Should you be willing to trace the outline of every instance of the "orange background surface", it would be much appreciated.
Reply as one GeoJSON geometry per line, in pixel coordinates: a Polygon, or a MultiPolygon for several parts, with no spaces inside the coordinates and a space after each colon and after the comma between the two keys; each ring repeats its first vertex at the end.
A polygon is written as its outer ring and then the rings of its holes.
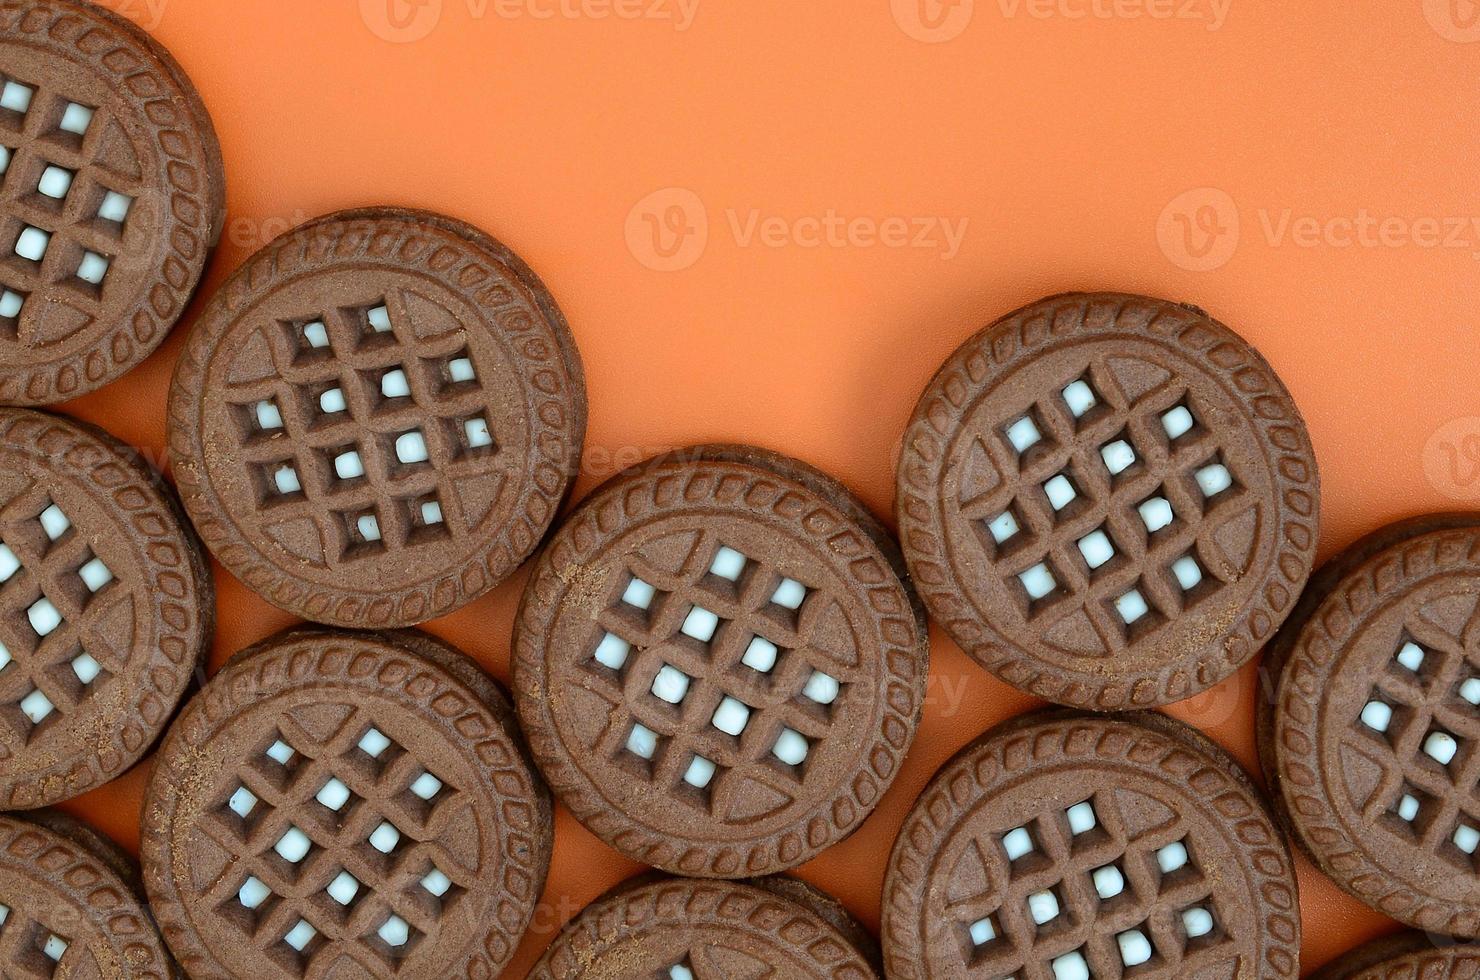
{"type": "MultiPolygon", "coordinates": [[[[1286,380],[1308,420],[1324,475],[1322,557],[1392,518],[1480,502],[1480,403],[1474,375],[1480,327],[1480,134],[1475,125],[1480,29],[1471,0],[812,0],[317,0],[109,0],[166,44],[189,71],[214,115],[227,163],[230,219],[202,294],[289,225],[343,206],[392,203],[439,209],[478,224],[518,250],[545,279],[569,317],[588,371],[592,420],[578,498],[620,467],[660,449],[705,440],[748,441],[797,455],[843,478],[882,516],[892,511],[896,445],[921,388],[948,353],[982,324],[1046,293],[1112,287],[1201,304],[1256,344],[1286,380]]],[[[928,712],[906,769],[861,832],[798,870],[877,927],[884,862],[905,813],[934,770],[964,742],[1033,702],[992,679],[934,631],[928,712]]],[[[547,896],[509,976],[521,977],[560,925],[601,891],[636,870],[560,812],[547,896]]],[[[196,301],[176,336],[142,368],[100,393],[64,407],[163,458],[166,388],[196,301]]],[[[1307,970],[1391,925],[1300,865],[1307,970]]],[[[431,628],[507,683],[510,625],[524,575],[431,628]]],[[[1203,727],[1253,769],[1254,668],[1169,712],[1203,727]]],[[[210,666],[292,622],[217,569],[222,619],[210,666]]],[[[143,766],[68,806],[132,848],[146,770],[143,766]]]]}

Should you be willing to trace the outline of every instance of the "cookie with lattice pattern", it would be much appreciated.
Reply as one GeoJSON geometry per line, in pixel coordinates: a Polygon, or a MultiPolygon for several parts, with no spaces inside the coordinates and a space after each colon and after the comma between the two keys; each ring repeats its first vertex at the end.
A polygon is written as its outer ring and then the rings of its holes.
{"type": "Polygon", "coordinates": [[[462,654],[423,634],[301,630],[280,636],[233,658],[185,708],[161,747],[144,803],[142,848],[145,882],[166,939],[191,977],[399,977],[497,976],[512,957],[542,890],[551,851],[551,803],[519,739],[512,708],[497,685],[462,654]]]}
{"type": "Polygon", "coordinates": [[[306,224],[269,244],[226,281],[193,327],[170,390],[169,449],[182,496],[207,545],[228,569],[271,602],[305,618],[334,625],[384,628],[411,625],[449,613],[494,587],[532,553],[553,520],[578,468],[587,415],[581,363],[565,319],[536,275],[506,247],[467,224],[427,212],[378,208],[335,214],[306,224]]]}
{"type": "Polygon", "coordinates": [[[1405,931],[1367,944],[1345,954],[1312,975],[1311,980],[1474,980],[1480,976],[1480,951],[1472,945],[1435,935],[1411,931],[1405,931]]]}
{"type": "Polygon", "coordinates": [[[867,817],[899,771],[923,707],[928,654],[923,615],[894,544],[877,520],[839,482],[794,460],[748,446],[702,446],[659,457],[619,475],[591,495],[550,540],[526,588],[513,637],[516,702],[536,760],[557,794],[589,829],[625,855],[665,870],[702,877],[748,877],[790,868],[850,834],[867,817]]]}
{"type": "Polygon", "coordinates": [[[1232,757],[1192,728],[1154,712],[1109,716],[1060,709],[1018,717],[989,732],[944,765],[918,799],[899,834],[886,873],[882,927],[887,973],[897,979],[1014,977],[1023,980],[1113,980],[1117,978],[1296,978],[1299,974],[1300,918],[1293,860],[1259,792],[1232,757]]]}
{"type": "Polygon", "coordinates": [[[81,980],[171,980],[179,974],[136,887],[136,872],[117,846],[85,825],[53,811],[37,811],[33,819],[14,815],[0,816],[0,975],[17,980],[46,980],[65,977],[81,980]]]}
{"type": "Polygon", "coordinates": [[[206,107],[182,69],[162,46],[128,21],[99,6],[72,0],[0,0],[0,404],[45,405],[82,395],[112,381],[149,356],[169,333],[195,290],[224,221],[224,182],[221,153],[206,107]]]}
{"type": "Polygon", "coordinates": [[[1416,928],[1472,938],[1480,933],[1480,679],[1480,515],[1441,514],[1399,522],[1358,541],[1323,568],[1270,650],[1258,727],[1260,750],[1287,824],[1318,865],[1345,890],[1375,908],[1416,928]]]}
{"type": "Polygon", "coordinates": [[[647,875],[622,884],[593,902],[558,935],[529,976],[529,980],[727,980],[733,978],[808,980],[869,980],[877,977],[872,937],[831,897],[799,881],[778,876],[729,882],[647,875]]]}
{"type": "Polygon", "coordinates": [[[967,653],[1009,683],[1052,701],[1101,711],[1148,707],[1188,697],[1226,678],[1254,655],[1288,614],[1312,570],[1318,526],[1319,490],[1315,456],[1298,409],[1277,375],[1251,345],[1200,310],[1159,300],[1116,294],[1070,294],[1030,305],[978,333],[953,354],[926,388],[903,439],[898,475],[897,510],[903,549],[930,613],[967,653]]]}
{"type": "Polygon", "coordinates": [[[0,408],[0,809],[31,809],[70,799],[123,773],[154,743],[194,675],[214,628],[214,592],[203,554],[171,491],[135,450],[99,430],[62,417],[26,409],[0,408]]]}

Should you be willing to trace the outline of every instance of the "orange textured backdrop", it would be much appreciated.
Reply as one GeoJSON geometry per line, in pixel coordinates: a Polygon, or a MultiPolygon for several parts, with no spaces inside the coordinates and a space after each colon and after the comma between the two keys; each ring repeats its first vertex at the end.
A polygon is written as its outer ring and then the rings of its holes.
{"type": "MultiPolygon", "coordinates": [[[[252,0],[108,0],[167,44],[193,77],[215,117],[227,162],[230,221],[207,277],[206,294],[257,248],[298,221],[345,206],[390,202],[439,209],[479,224],[517,250],[542,274],[568,315],[588,369],[592,418],[579,496],[621,466],[665,447],[718,439],[752,442],[801,456],[846,480],[881,516],[892,511],[895,446],[921,387],[949,352],[986,321],[1048,293],[1089,287],[1137,291],[1200,304],[1255,342],[1291,387],[1312,429],[1324,481],[1323,557],[1390,518],[1480,502],[1480,400],[1473,378],[1480,330],[1480,146],[1474,84],[1480,69],[1480,11],[1471,0],[814,0],[252,0]]],[[[977,668],[935,631],[929,707],[907,769],[859,834],[798,870],[877,927],[881,878],[892,839],[913,799],[940,762],[988,726],[1033,704],[977,668]]],[[[560,812],[546,902],[509,975],[521,977],[563,921],[634,869],[560,812]]],[[[105,391],[63,407],[162,457],[166,389],[185,328],[143,367],[105,391]]],[[[1391,925],[1300,866],[1307,970],[1391,925]]],[[[509,630],[523,575],[456,615],[429,625],[507,683],[509,630]]],[[[1204,728],[1253,768],[1253,668],[1170,712],[1204,728]]],[[[222,617],[211,664],[292,622],[217,569],[222,617]]],[[[145,771],[142,767],[68,806],[133,848],[145,771]]]]}

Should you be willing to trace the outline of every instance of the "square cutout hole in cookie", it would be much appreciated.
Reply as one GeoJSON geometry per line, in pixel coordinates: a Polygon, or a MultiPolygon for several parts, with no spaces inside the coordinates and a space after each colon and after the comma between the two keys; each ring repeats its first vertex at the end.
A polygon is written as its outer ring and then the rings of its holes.
{"type": "Polygon", "coordinates": [[[413,393],[410,376],[404,366],[396,366],[388,368],[380,369],[370,373],[373,380],[373,389],[376,394],[377,409],[399,409],[411,404],[413,393]]]}
{"type": "Polygon", "coordinates": [[[275,463],[259,464],[252,467],[252,480],[257,492],[259,503],[264,507],[306,499],[302,477],[295,460],[285,459],[275,463]]]}
{"type": "Polygon", "coordinates": [[[1469,747],[1466,741],[1433,722],[1420,745],[1419,759],[1439,765],[1452,776],[1458,773],[1469,753],[1469,747]]]}
{"type": "Polygon", "coordinates": [[[404,749],[382,730],[374,725],[368,725],[346,758],[349,762],[376,779],[391,765],[404,754],[404,749]]]}
{"type": "Polygon", "coordinates": [[[1394,703],[1378,691],[1374,690],[1361,708],[1355,723],[1358,733],[1378,740],[1386,746],[1395,745],[1404,727],[1404,723],[1409,714],[1405,706],[1394,703]]]}
{"type": "Polygon", "coordinates": [[[629,642],[613,633],[605,632],[601,636],[592,654],[593,661],[607,670],[620,673],[625,666],[631,654],[632,646],[629,642]]]}
{"type": "Polygon", "coordinates": [[[1409,841],[1419,841],[1426,833],[1430,823],[1437,812],[1433,798],[1428,793],[1405,781],[1392,802],[1380,818],[1381,824],[1391,832],[1409,841]]]}
{"type": "Polygon", "coordinates": [[[1201,880],[1202,875],[1196,863],[1193,847],[1189,839],[1185,837],[1166,844],[1155,850],[1150,856],[1151,866],[1159,879],[1161,892],[1193,882],[1201,880]]]}
{"type": "Polygon", "coordinates": [[[426,495],[402,501],[405,508],[404,521],[409,530],[408,543],[417,544],[446,540],[451,534],[441,502],[436,491],[426,495]]]}
{"type": "Polygon", "coordinates": [[[998,559],[1008,556],[1018,548],[1028,543],[1033,538],[1014,502],[1000,513],[990,518],[985,518],[980,521],[980,533],[988,554],[998,559]]]}
{"type": "Polygon", "coordinates": [[[378,299],[364,306],[344,308],[340,311],[345,319],[353,325],[358,335],[357,346],[359,350],[379,349],[396,345],[397,340],[389,307],[384,299],[378,299]]]}
{"type": "Polygon", "coordinates": [[[0,287],[0,337],[15,339],[19,334],[20,320],[28,299],[28,294],[5,287],[0,287]]]}
{"type": "Polygon", "coordinates": [[[373,507],[360,510],[335,512],[341,521],[343,546],[341,556],[346,562],[382,554],[386,549],[385,532],[378,513],[373,507]]]}
{"type": "Polygon", "coordinates": [[[451,356],[426,362],[427,366],[436,382],[436,387],[446,393],[461,391],[475,391],[482,387],[476,363],[469,349],[465,347],[451,356]]]}
{"type": "Polygon", "coordinates": [[[1201,497],[1205,512],[1234,496],[1239,485],[1220,452],[1213,455],[1192,471],[1189,490],[1194,497],[1201,497]]]}
{"type": "Polygon", "coordinates": [[[1116,948],[1122,967],[1124,976],[1129,978],[1158,969],[1163,962],[1154,945],[1152,938],[1152,931],[1149,923],[1144,922],[1137,926],[1120,932],[1116,936],[1116,948]]]}
{"type": "Polygon", "coordinates": [[[35,226],[24,225],[12,244],[12,251],[14,255],[38,268],[48,255],[52,245],[52,233],[35,226]]]}
{"type": "Polygon", "coordinates": [[[701,582],[704,588],[731,601],[738,600],[745,585],[749,582],[751,574],[758,566],[741,550],[720,543],[715,549],[701,582]]]}
{"type": "Polygon", "coordinates": [[[0,109],[7,117],[6,122],[14,128],[19,128],[20,122],[29,111],[37,91],[34,87],[18,80],[7,78],[0,78],[0,109]]]}
{"type": "Polygon", "coordinates": [[[456,419],[444,420],[448,442],[456,448],[459,458],[474,458],[491,456],[499,450],[488,417],[481,412],[476,414],[456,419]]]}
{"type": "Polygon", "coordinates": [[[706,813],[710,811],[714,793],[725,770],[712,760],[695,753],[684,768],[682,774],[673,789],[674,795],[679,799],[706,813]]]}
{"type": "Polygon", "coordinates": [[[1161,431],[1174,452],[1180,447],[1199,439],[1205,432],[1189,400],[1185,397],[1174,405],[1160,414],[1158,420],[1161,431]]]}
{"type": "Polygon", "coordinates": [[[1144,466],[1131,441],[1128,429],[1123,431],[1100,447],[1099,454],[1101,461],[1110,475],[1112,486],[1116,486],[1139,473],[1144,466]]]}
{"type": "Polygon", "coordinates": [[[43,169],[37,181],[35,193],[53,203],[53,207],[59,210],[61,202],[65,201],[73,186],[76,175],[75,171],[53,164],[48,164],[43,169]]]}
{"type": "Polygon", "coordinates": [[[677,707],[681,706],[691,687],[694,679],[676,667],[665,663],[658,670],[650,686],[650,693],[660,701],[670,706],[677,707]]]}
{"type": "Polygon", "coordinates": [[[317,450],[320,468],[327,479],[324,490],[330,494],[338,493],[350,488],[361,485],[367,480],[366,471],[366,462],[358,444],[353,442],[327,449],[317,450]]]}
{"type": "Polygon", "coordinates": [[[612,762],[638,778],[651,780],[669,741],[665,736],[639,722],[634,721],[612,762]]]}
{"type": "Polygon", "coordinates": [[[1049,937],[1072,927],[1073,919],[1064,902],[1059,886],[1055,885],[1029,894],[1025,900],[1027,920],[1033,924],[1036,936],[1040,939],[1049,937]]]}
{"type": "Polygon", "coordinates": [[[968,965],[974,969],[982,969],[989,960],[999,955],[1012,944],[1004,935],[997,912],[975,919],[956,923],[959,940],[968,965]]]}
{"type": "Polygon", "coordinates": [[[134,198],[113,190],[106,190],[98,206],[97,218],[111,226],[115,235],[121,233],[134,205],[134,198]]]}
{"type": "Polygon", "coordinates": [[[1400,680],[1426,687],[1432,677],[1443,665],[1443,656],[1430,650],[1414,639],[1406,631],[1401,634],[1394,654],[1388,665],[1388,672],[1400,680]]]}
{"type": "Polygon", "coordinates": [[[1177,524],[1176,513],[1171,503],[1163,491],[1158,491],[1136,505],[1137,514],[1149,537],[1153,538],[1177,524]]]}
{"type": "Polygon", "coordinates": [[[1031,618],[1068,593],[1060,587],[1059,579],[1047,558],[1017,574],[1011,580],[1016,586],[1021,605],[1027,618],[1031,618]]]}
{"type": "Polygon", "coordinates": [[[1178,916],[1177,921],[1186,943],[1184,956],[1216,945],[1223,941],[1225,934],[1211,900],[1207,899],[1182,910],[1178,916]]]}
{"type": "Polygon", "coordinates": [[[1090,887],[1106,914],[1113,914],[1116,910],[1136,902],[1137,898],[1119,860],[1093,869],[1090,873],[1090,887]]]}
{"type": "Polygon", "coordinates": [[[1087,373],[1063,388],[1061,394],[1065,407],[1080,426],[1090,423],[1106,411],[1104,399],[1096,389],[1091,376],[1087,373]]]}
{"type": "Polygon", "coordinates": [[[690,608],[680,628],[682,634],[706,646],[712,643],[723,622],[719,615],[704,607],[696,605],[690,608]]]}
{"type": "Polygon", "coordinates": [[[998,844],[1009,868],[1012,877],[1016,878],[1047,866],[1051,860],[1044,852],[1039,842],[1039,835],[1035,822],[1029,822],[1007,830],[998,836],[998,844]]]}
{"type": "Polygon", "coordinates": [[[1122,557],[1111,536],[1108,525],[1103,525],[1076,541],[1076,546],[1086,568],[1092,577],[1111,571],[1125,562],[1115,560],[1122,557]]]}
{"type": "Polygon", "coordinates": [[[325,320],[321,317],[314,316],[299,320],[282,322],[282,326],[294,351],[294,363],[300,363],[324,360],[333,356],[332,340],[325,320]]]}
{"type": "Polygon", "coordinates": [[[1099,846],[1109,839],[1109,833],[1100,821],[1099,814],[1093,798],[1088,798],[1065,808],[1063,812],[1064,825],[1067,829],[1071,850],[1076,853],[1099,846]]]}
{"type": "Polygon", "coordinates": [[[419,427],[406,431],[384,436],[381,450],[385,459],[389,461],[389,475],[394,479],[432,466],[431,459],[432,448],[425,433],[419,427]]]}

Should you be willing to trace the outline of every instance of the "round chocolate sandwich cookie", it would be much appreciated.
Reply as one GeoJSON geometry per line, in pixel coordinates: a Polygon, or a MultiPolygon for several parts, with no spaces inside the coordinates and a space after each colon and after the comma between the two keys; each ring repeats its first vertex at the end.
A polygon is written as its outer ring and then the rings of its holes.
{"type": "Polygon", "coordinates": [[[158,347],[186,308],[224,222],[224,178],[218,141],[200,96],[170,54],[130,22],[92,3],[69,0],[0,0],[0,403],[34,405],[58,402],[97,389],[136,366],[158,347]]]}
{"type": "Polygon", "coordinates": [[[1480,937],[1480,636],[1480,515],[1436,515],[1387,527],[1352,546],[1320,573],[1313,589],[1272,647],[1268,668],[1273,696],[1260,700],[1259,746],[1288,823],[1320,868],[1348,892],[1382,912],[1417,928],[1469,938],[1480,937]]]}
{"type": "Polygon", "coordinates": [[[984,735],[941,768],[913,808],[896,842],[885,880],[882,927],[887,971],[891,979],[1028,977],[1032,980],[1088,980],[1092,978],[1298,978],[1300,919],[1293,860],[1259,792],[1232,757],[1195,730],[1157,713],[1113,717],[1060,709],[1019,717],[984,735]]]}
{"type": "Polygon", "coordinates": [[[1480,975],[1480,949],[1442,937],[1418,932],[1407,931],[1369,943],[1342,956],[1313,975],[1310,980],[1473,980],[1480,975]]]}
{"type": "Polygon", "coordinates": [[[65,977],[92,980],[168,980],[179,975],[139,894],[117,863],[122,858],[116,847],[95,832],[59,814],[46,814],[36,821],[11,814],[0,816],[0,974],[6,977],[27,978],[65,977]]]}
{"type": "Polygon", "coordinates": [[[214,592],[202,552],[169,490],[135,451],[99,430],[60,417],[24,409],[0,408],[0,809],[30,809],[72,798],[123,773],[155,742],[191,680],[214,630],[214,592]]]}
{"type": "Polygon", "coordinates": [[[1186,698],[1218,682],[1246,663],[1281,624],[1306,582],[1314,559],[1319,503],[1317,466],[1305,426],[1289,393],[1257,351],[1226,327],[1191,307],[1118,293],[1054,297],[1012,314],[968,340],[945,364],[924,392],[903,441],[896,502],[904,551],[931,614],[969,655],[1010,684],[1056,702],[1100,711],[1146,707],[1186,698]]]}
{"type": "Polygon", "coordinates": [[[166,939],[187,972],[197,978],[399,977],[497,976],[512,957],[543,888],[552,845],[550,798],[525,756],[508,702],[495,683],[459,652],[421,634],[367,634],[304,630],[282,635],[233,659],[186,707],[163,743],[143,804],[142,856],[146,886],[166,939]]]}
{"type": "Polygon", "coordinates": [[[841,484],[803,463],[750,447],[705,446],[678,451],[627,470],[596,491],[552,538],[529,580],[514,631],[515,699],[536,760],[558,796],[591,831],[628,857],[669,871],[704,877],[747,877],[794,867],[855,831],[892,782],[912,741],[924,700],[928,656],[924,618],[897,551],[884,529],[841,484]]]}
{"type": "Polygon", "coordinates": [[[451,612],[498,584],[532,553],[552,522],[577,469],[587,413],[582,367],[566,322],[540,280],[508,249],[471,226],[429,213],[384,208],[336,214],[310,223],[272,242],[229,279],[196,322],[176,373],[170,399],[170,451],[183,498],[206,543],[227,568],[271,602],[305,618],[334,625],[388,627],[414,624],[451,612]]]}
{"type": "Polygon", "coordinates": [[[736,882],[645,876],[616,888],[587,907],[554,941],[530,974],[529,980],[627,980],[637,977],[659,980],[720,980],[724,978],[785,977],[791,980],[865,980],[878,976],[868,951],[855,945],[855,937],[868,935],[857,922],[835,920],[836,901],[814,889],[766,879],[736,882]]]}

